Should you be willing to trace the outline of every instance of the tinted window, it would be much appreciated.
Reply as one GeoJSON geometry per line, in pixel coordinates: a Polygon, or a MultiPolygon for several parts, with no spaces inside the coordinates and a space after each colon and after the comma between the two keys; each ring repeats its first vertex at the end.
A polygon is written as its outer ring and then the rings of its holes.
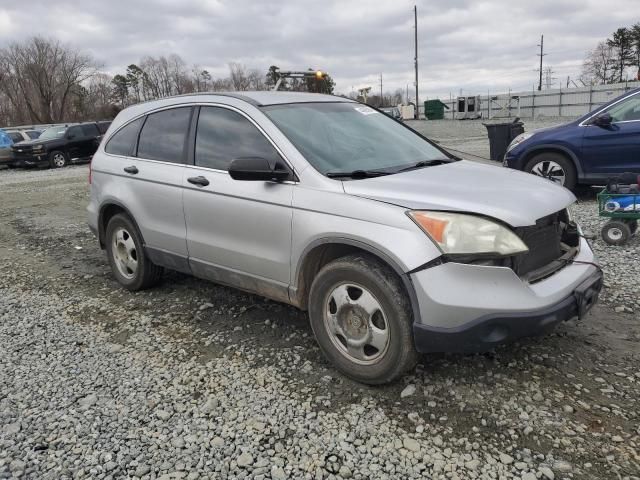
{"type": "Polygon", "coordinates": [[[79,126],[73,126],[75,127],[70,127],[67,132],[67,137],[71,138],[71,137],[75,138],[75,139],[84,137],[84,135],[81,127],[79,126]]]}
{"type": "Polygon", "coordinates": [[[130,123],[121,129],[114,135],[110,138],[105,148],[105,152],[117,155],[131,156],[135,150],[135,146],[140,128],[144,120],[144,116],[130,123]]]}
{"type": "Polygon", "coordinates": [[[100,133],[96,125],[94,124],[87,124],[81,126],[83,133],[84,137],[94,137],[100,135],[100,133]]]}
{"type": "Polygon", "coordinates": [[[101,134],[105,134],[108,129],[111,123],[112,122],[108,122],[104,121],[102,122],[98,122],[98,128],[101,134]]]}
{"type": "Polygon", "coordinates": [[[217,107],[202,107],[199,116],[196,138],[195,157],[195,164],[198,165],[222,170],[226,170],[233,159],[241,157],[261,157],[268,160],[272,167],[282,159],[272,145],[258,129],[248,120],[237,112],[217,107]]]}
{"type": "Polygon", "coordinates": [[[141,132],[139,140],[137,156],[143,158],[178,163],[182,163],[184,158],[184,149],[186,141],[190,117],[191,107],[180,107],[148,115],[141,132]]]}
{"type": "Polygon", "coordinates": [[[36,139],[40,137],[41,132],[37,131],[27,131],[26,133],[29,137],[31,139],[36,139]]]}
{"type": "Polygon", "coordinates": [[[20,133],[16,132],[9,132],[8,134],[11,138],[14,143],[20,142],[23,141],[22,135],[20,133]]]}

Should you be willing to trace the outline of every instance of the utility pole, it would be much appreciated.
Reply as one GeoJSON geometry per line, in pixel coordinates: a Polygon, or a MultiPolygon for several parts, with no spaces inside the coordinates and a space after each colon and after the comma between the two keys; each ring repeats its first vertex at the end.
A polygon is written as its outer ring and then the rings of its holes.
{"type": "Polygon", "coordinates": [[[419,120],[419,113],[418,82],[418,42],[417,37],[418,39],[417,12],[417,7],[418,6],[414,5],[414,22],[415,30],[414,34],[415,54],[415,108],[415,118],[419,120]]]}
{"type": "Polygon", "coordinates": [[[539,75],[539,79],[538,90],[541,91],[542,89],[543,66],[543,57],[547,55],[545,54],[544,53],[544,35],[541,35],[541,40],[539,45],[540,49],[540,53],[536,55],[540,57],[539,75]]]}
{"type": "Polygon", "coordinates": [[[380,73],[380,106],[382,107],[384,106],[383,95],[383,86],[382,77],[382,73],[380,73]]]}

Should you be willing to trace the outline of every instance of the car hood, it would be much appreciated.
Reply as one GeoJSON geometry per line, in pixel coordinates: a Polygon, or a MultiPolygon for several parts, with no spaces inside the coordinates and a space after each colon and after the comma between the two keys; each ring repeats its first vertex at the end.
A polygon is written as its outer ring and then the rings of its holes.
{"type": "Polygon", "coordinates": [[[59,142],[64,139],[60,138],[56,138],[52,139],[35,139],[23,141],[13,145],[17,146],[18,148],[23,147],[30,147],[40,145],[45,145],[53,143],[59,142]]]}
{"type": "Polygon", "coordinates": [[[448,164],[423,168],[402,173],[362,180],[347,181],[343,182],[344,190],[348,194],[393,204],[410,209],[437,210],[475,213],[498,219],[514,227],[533,225],[538,219],[563,209],[575,201],[574,195],[568,190],[547,180],[525,173],[510,169],[462,160],[448,164]]]}

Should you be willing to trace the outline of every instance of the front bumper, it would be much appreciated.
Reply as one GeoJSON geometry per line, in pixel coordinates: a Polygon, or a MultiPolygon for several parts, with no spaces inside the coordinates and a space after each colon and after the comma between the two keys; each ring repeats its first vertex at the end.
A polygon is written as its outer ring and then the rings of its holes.
{"type": "Polygon", "coordinates": [[[593,265],[577,262],[595,262],[594,256],[586,240],[581,238],[579,252],[572,263],[545,279],[535,283],[529,283],[520,279],[510,268],[447,263],[420,271],[411,275],[417,298],[421,318],[415,322],[413,328],[416,347],[420,352],[469,352],[486,351],[501,343],[507,343],[518,338],[546,333],[561,321],[584,316],[597,300],[603,282],[601,271],[593,265]]]}
{"type": "Polygon", "coordinates": [[[43,152],[41,153],[13,153],[11,161],[11,165],[15,167],[21,167],[36,166],[48,163],[47,153],[43,152]]]}

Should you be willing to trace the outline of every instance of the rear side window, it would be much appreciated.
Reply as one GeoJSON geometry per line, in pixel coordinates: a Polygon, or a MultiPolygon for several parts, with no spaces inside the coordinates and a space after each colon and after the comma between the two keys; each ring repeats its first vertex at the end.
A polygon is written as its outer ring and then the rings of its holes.
{"type": "Polygon", "coordinates": [[[191,111],[191,107],[179,107],[148,115],[141,132],[138,144],[137,157],[176,163],[184,163],[185,149],[191,111]]]}
{"type": "Polygon", "coordinates": [[[37,131],[27,131],[26,133],[29,137],[31,139],[35,139],[39,138],[41,132],[37,131]]]}
{"type": "Polygon", "coordinates": [[[236,112],[227,109],[216,107],[201,107],[196,135],[195,156],[195,165],[227,171],[232,159],[243,157],[261,157],[267,159],[272,167],[282,159],[273,146],[253,124],[243,116],[236,112]]]}
{"type": "Polygon", "coordinates": [[[97,125],[93,124],[87,124],[81,126],[83,133],[85,137],[94,137],[100,135],[100,133],[97,127],[97,125]]]}
{"type": "Polygon", "coordinates": [[[108,153],[117,155],[130,156],[134,155],[135,147],[140,129],[144,120],[143,116],[122,128],[111,137],[106,145],[105,150],[108,153]]]}
{"type": "Polygon", "coordinates": [[[67,132],[67,137],[76,139],[81,138],[85,136],[81,127],[79,126],[73,126],[75,127],[70,127],[67,132]]]}

